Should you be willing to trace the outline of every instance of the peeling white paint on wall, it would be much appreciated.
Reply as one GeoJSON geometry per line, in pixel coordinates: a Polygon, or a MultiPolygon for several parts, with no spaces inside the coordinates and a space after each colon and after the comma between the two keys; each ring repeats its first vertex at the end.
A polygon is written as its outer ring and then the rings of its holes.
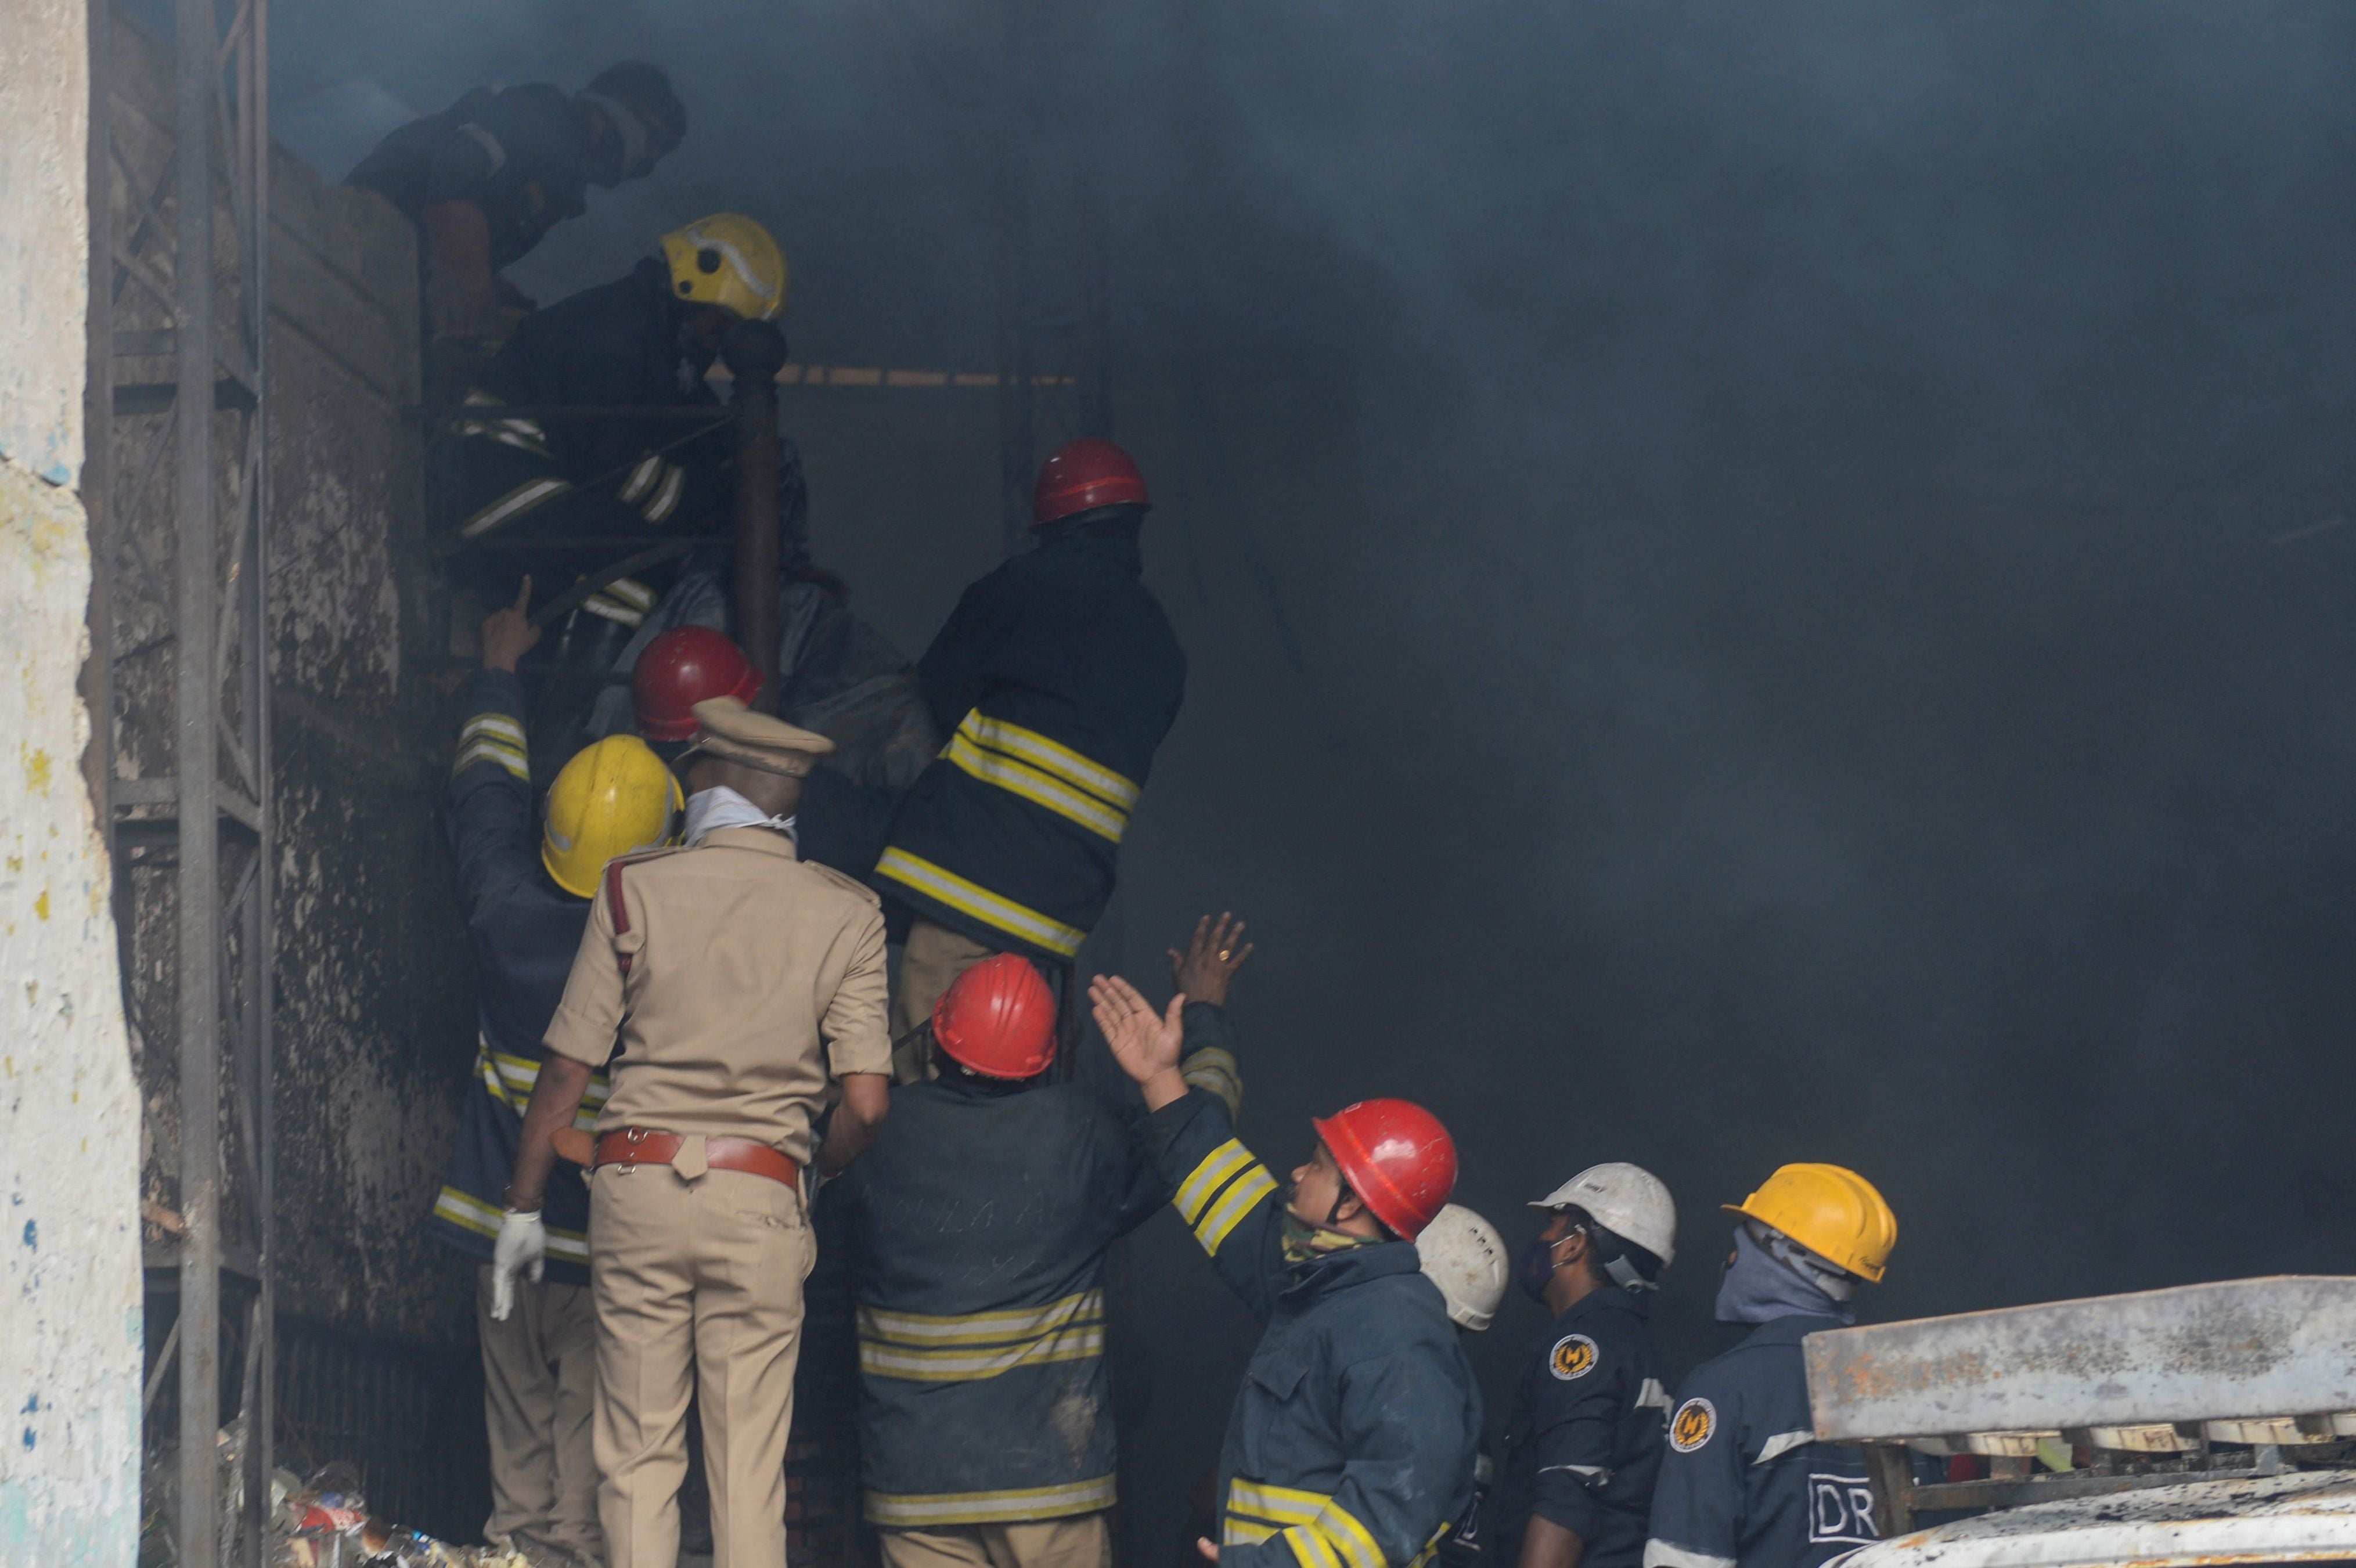
{"type": "Polygon", "coordinates": [[[87,229],[85,178],[88,93],[85,0],[13,0],[8,25],[13,57],[47,62],[43,70],[0,70],[0,577],[11,603],[0,624],[0,1568],[130,1563],[136,1554],[142,1321],[137,1198],[140,1123],[118,984],[108,867],[80,766],[91,723],[77,691],[91,576],[86,520],[75,491],[82,456],[87,229]]]}

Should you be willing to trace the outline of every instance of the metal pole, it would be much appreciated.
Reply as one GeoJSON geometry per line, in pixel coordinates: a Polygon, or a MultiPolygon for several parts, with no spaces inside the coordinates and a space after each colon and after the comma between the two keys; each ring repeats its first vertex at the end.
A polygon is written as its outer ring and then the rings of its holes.
{"type": "Polygon", "coordinates": [[[181,1157],[179,1205],[187,1228],[180,1248],[179,1544],[182,1568],[220,1568],[220,1488],[214,1439],[219,1424],[220,1205],[218,825],[216,790],[218,689],[210,654],[215,643],[215,483],[212,430],[215,368],[210,128],[219,61],[212,0],[176,0],[177,47],[176,93],[177,214],[174,261],[177,315],[175,476],[177,711],[174,752],[177,805],[177,1018],[181,1157]]]}
{"type": "Polygon", "coordinates": [[[769,713],[777,710],[780,643],[777,481],[780,454],[775,377],[787,360],[787,344],[781,333],[769,323],[746,320],[730,329],[721,351],[734,378],[731,406],[735,426],[735,529],[732,580],[732,609],[738,639],[764,681],[756,705],[769,713]]]}
{"type": "Polygon", "coordinates": [[[275,1384],[273,1014],[274,1001],[274,802],[268,624],[269,520],[269,229],[271,159],[268,123],[268,0],[253,0],[248,117],[254,157],[252,309],[258,439],[262,444],[256,475],[248,610],[253,630],[249,741],[256,771],[258,869],[252,901],[256,932],[250,944],[254,965],[252,1009],[256,1031],[254,1104],[260,1150],[260,1234],[257,1240],[260,1306],[261,1363],[256,1412],[248,1421],[254,1459],[255,1561],[260,1563],[268,1523],[269,1482],[274,1467],[275,1384]]]}

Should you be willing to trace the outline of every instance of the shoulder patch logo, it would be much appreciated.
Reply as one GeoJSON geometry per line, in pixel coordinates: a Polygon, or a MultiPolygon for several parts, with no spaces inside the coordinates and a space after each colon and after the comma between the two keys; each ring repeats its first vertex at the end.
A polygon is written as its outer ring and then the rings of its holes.
{"type": "Polygon", "coordinates": [[[1593,1370],[1598,1360],[1598,1347],[1590,1338],[1580,1334],[1570,1334],[1558,1340],[1549,1351],[1548,1363],[1552,1375],[1558,1380],[1569,1381],[1582,1377],[1593,1370]]]}
{"type": "Polygon", "coordinates": [[[1704,1446],[1715,1433],[1717,1422],[1714,1405],[1706,1398],[1693,1397],[1679,1406],[1671,1419],[1669,1435],[1671,1446],[1679,1454],[1689,1454],[1704,1446]]]}

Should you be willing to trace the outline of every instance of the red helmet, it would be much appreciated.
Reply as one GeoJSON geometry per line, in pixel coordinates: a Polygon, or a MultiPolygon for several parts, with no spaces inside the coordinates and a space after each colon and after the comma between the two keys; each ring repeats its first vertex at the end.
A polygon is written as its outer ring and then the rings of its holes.
{"type": "Polygon", "coordinates": [[[1049,455],[1039,470],[1034,493],[1034,526],[1044,526],[1093,508],[1120,504],[1151,505],[1145,483],[1133,459],[1125,450],[1109,441],[1086,437],[1065,443],[1049,455]]]}
{"type": "Polygon", "coordinates": [[[1043,1072],[1055,1057],[1055,1003],[1044,981],[1030,960],[1017,955],[1000,953],[967,969],[937,1000],[932,1020],[935,1041],[947,1055],[972,1072],[995,1079],[1023,1080],[1043,1072]]]}
{"type": "Polygon", "coordinates": [[[696,703],[714,697],[734,696],[751,705],[760,691],[762,678],[737,645],[721,632],[699,625],[682,625],[659,635],[642,650],[632,671],[632,688],[639,733],[649,741],[680,741],[691,738],[699,728],[692,710],[696,703]]]}
{"type": "Polygon", "coordinates": [[[1412,1242],[1448,1200],[1457,1179],[1457,1159],[1451,1137],[1434,1115],[1412,1103],[1393,1098],[1358,1102],[1312,1124],[1350,1186],[1379,1221],[1402,1238],[1412,1242]]]}

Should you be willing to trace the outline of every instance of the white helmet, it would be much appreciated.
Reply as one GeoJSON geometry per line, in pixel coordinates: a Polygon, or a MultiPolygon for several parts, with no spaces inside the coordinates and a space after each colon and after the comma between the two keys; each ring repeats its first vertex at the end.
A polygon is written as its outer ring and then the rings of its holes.
{"type": "Polygon", "coordinates": [[[1632,1163],[1615,1162],[1592,1166],[1529,1207],[1552,1211],[1574,1206],[1583,1211],[1602,1226],[1656,1256],[1664,1267],[1673,1261],[1676,1232],[1676,1208],[1668,1189],[1656,1177],[1632,1163]]]}
{"type": "Polygon", "coordinates": [[[1446,1203],[1416,1238],[1421,1269],[1441,1290],[1451,1319],[1469,1330],[1479,1331],[1488,1328],[1506,1286],[1508,1264],[1503,1237],[1486,1220],[1462,1205],[1446,1203]]]}

